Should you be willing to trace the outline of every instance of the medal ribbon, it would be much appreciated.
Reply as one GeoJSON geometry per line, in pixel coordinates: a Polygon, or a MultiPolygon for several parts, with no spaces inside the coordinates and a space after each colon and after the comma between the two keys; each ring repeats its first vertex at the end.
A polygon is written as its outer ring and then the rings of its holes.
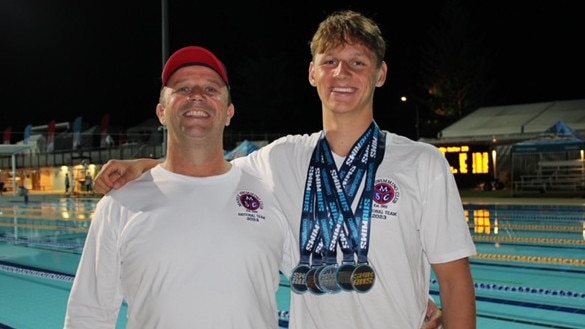
{"type": "Polygon", "coordinates": [[[343,263],[355,263],[354,254],[358,254],[358,263],[367,263],[367,257],[369,241],[369,233],[375,172],[383,156],[385,145],[385,136],[374,122],[370,127],[355,144],[338,171],[329,146],[323,134],[313,152],[306,181],[301,224],[301,264],[308,264],[311,253],[313,254],[313,265],[321,264],[321,252],[323,252],[326,264],[335,264],[338,243],[344,255],[343,263]],[[351,206],[365,173],[366,179],[364,188],[354,216],[351,206]],[[347,239],[348,234],[352,237],[347,239]]]}
{"type": "Polygon", "coordinates": [[[338,172],[335,165],[329,145],[325,142],[320,144],[324,149],[323,153],[325,157],[324,162],[328,169],[329,178],[333,181],[336,191],[334,197],[340,206],[342,214],[340,221],[344,221],[350,236],[353,248],[358,257],[358,263],[367,263],[367,257],[369,241],[369,233],[372,204],[373,190],[375,179],[375,173],[383,155],[384,144],[379,142],[379,135],[385,137],[374,122],[370,127],[356,143],[338,172]],[[354,214],[349,205],[353,202],[365,172],[366,180],[360,200],[354,214]],[[381,151],[377,150],[381,145],[381,151]],[[338,184],[341,178],[342,183],[338,184]]]}
{"type": "MultiPolygon", "coordinates": [[[[336,247],[338,242],[343,253],[343,263],[355,263],[354,254],[356,243],[353,238],[348,241],[347,236],[348,232],[356,231],[355,224],[351,207],[353,200],[353,195],[347,196],[328,143],[325,139],[321,139],[318,148],[322,149],[320,162],[327,169],[323,177],[326,193],[327,204],[334,220],[327,224],[335,227],[332,230],[334,234],[329,242],[326,241],[327,251],[336,261],[336,247]]],[[[348,186],[352,186],[351,182],[357,180],[359,184],[352,184],[358,187],[365,170],[365,164],[355,160],[362,159],[366,152],[368,141],[371,137],[371,127],[355,144],[344,162],[345,167],[342,164],[342,172],[344,176],[348,178],[345,182],[348,186]]],[[[352,191],[355,196],[357,187],[352,191]]]]}
{"type": "Polygon", "coordinates": [[[367,264],[368,260],[367,256],[369,248],[369,242],[371,223],[371,216],[373,205],[373,201],[375,178],[377,169],[383,158],[385,147],[385,134],[381,133],[377,127],[369,148],[368,163],[368,167],[366,175],[366,181],[359,201],[354,220],[356,224],[360,229],[360,232],[355,231],[353,236],[356,242],[358,240],[357,236],[359,235],[359,244],[356,245],[356,250],[358,257],[358,264],[367,264]]]}
{"type": "Polygon", "coordinates": [[[300,264],[309,265],[310,263],[311,254],[316,247],[320,236],[320,228],[314,218],[314,200],[313,185],[315,173],[315,167],[310,164],[305,186],[305,193],[303,203],[303,207],[300,231],[300,264]]]}

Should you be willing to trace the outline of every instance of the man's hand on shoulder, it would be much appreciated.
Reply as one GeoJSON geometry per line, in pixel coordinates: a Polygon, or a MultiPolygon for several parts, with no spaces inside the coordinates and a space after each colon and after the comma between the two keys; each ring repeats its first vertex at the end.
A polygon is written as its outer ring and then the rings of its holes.
{"type": "Polygon", "coordinates": [[[142,173],[157,165],[160,161],[159,160],[143,158],[145,159],[123,160],[117,160],[113,159],[108,161],[100,170],[94,182],[94,189],[97,193],[106,194],[113,189],[118,189],[120,188],[129,182],[136,179],[142,175],[142,173]]]}

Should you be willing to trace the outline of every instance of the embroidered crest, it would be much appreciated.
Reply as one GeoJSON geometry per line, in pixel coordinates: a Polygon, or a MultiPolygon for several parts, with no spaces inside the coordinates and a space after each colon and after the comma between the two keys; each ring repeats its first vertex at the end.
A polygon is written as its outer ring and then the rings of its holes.
{"type": "Polygon", "coordinates": [[[243,207],[248,210],[253,212],[257,212],[258,210],[263,208],[263,204],[261,200],[258,196],[251,192],[245,191],[241,191],[237,196],[237,204],[242,207],[243,207]]]}
{"type": "Polygon", "coordinates": [[[385,205],[389,203],[396,203],[399,198],[399,190],[397,184],[390,180],[386,179],[381,179],[376,182],[374,188],[374,202],[380,205],[385,205]]]}

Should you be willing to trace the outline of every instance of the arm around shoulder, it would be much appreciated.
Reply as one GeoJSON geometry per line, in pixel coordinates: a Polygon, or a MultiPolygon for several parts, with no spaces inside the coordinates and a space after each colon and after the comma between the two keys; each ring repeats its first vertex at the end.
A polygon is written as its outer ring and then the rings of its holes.
{"type": "Polygon", "coordinates": [[[94,187],[95,191],[99,193],[106,194],[112,189],[118,189],[127,183],[138,178],[145,172],[162,162],[158,159],[143,158],[138,159],[126,160],[119,160],[113,159],[108,161],[100,170],[95,180],[94,187]]]}

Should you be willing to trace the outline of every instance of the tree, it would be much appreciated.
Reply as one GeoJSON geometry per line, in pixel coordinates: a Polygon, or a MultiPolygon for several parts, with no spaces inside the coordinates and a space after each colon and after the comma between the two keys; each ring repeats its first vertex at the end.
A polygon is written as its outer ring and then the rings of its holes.
{"type": "Polygon", "coordinates": [[[487,77],[488,70],[492,56],[489,51],[483,48],[485,35],[477,25],[478,20],[474,19],[471,12],[464,1],[458,0],[447,0],[438,22],[430,28],[428,41],[421,46],[421,87],[428,93],[423,102],[427,105],[430,111],[430,119],[421,123],[436,132],[481,106],[493,86],[487,77]]]}

